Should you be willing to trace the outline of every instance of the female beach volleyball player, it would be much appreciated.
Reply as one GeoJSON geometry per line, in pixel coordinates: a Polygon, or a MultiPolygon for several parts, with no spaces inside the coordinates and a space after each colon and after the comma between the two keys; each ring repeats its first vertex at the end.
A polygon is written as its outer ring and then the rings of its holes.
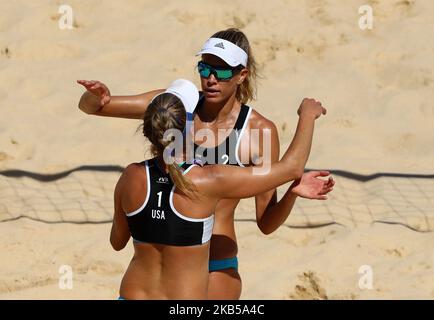
{"type": "MultiPolygon", "coordinates": [[[[205,142],[196,135],[195,154],[197,158],[201,157],[204,163],[219,163],[243,167],[252,164],[263,156],[264,132],[269,131],[271,135],[270,157],[263,157],[264,165],[276,162],[279,157],[279,141],[276,126],[269,120],[245,104],[255,96],[256,64],[247,37],[236,28],[218,32],[208,39],[199,53],[202,59],[198,64],[202,90],[197,110],[194,117],[194,131],[206,129],[218,137],[218,129],[236,129],[235,143],[230,143],[233,135],[226,135],[212,144],[212,138],[205,142]],[[255,128],[260,131],[259,138],[252,134],[255,128]],[[214,155],[213,161],[209,161],[210,155],[214,155]]],[[[238,272],[237,243],[234,225],[234,211],[240,200],[232,198],[221,200],[215,208],[216,218],[210,247],[209,278],[209,299],[239,299],[241,292],[241,279],[238,272]]],[[[255,194],[257,225],[264,234],[268,234],[276,230],[288,217],[298,196],[313,199],[326,200],[326,194],[332,190],[335,181],[330,177],[326,182],[317,177],[330,175],[328,171],[315,171],[303,174],[302,179],[296,179],[279,202],[275,189],[255,194]]],[[[111,96],[107,87],[99,81],[79,81],[87,90],[83,95],[79,104],[80,109],[89,114],[127,118],[142,119],[151,99],[165,90],[156,90],[133,96],[111,96]]]]}
{"type": "Polygon", "coordinates": [[[297,129],[293,140],[280,161],[273,163],[268,174],[255,174],[255,167],[242,167],[218,165],[201,166],[194,163],[188,163],[185,151],[189,138],[184,134],[179,134],[181,141],[181,151],[175,152],[170,147],[173,143],[173,139],[168,139],[166,133],[175,130],[179,132],[185,131],[188,115],[193,113],[199,98],[198,91],[194,84],[186,80],[180,79],[172,83],[166,91],[154,97],[146,110],[143,121],[143,134],[152,144],[151,148],[154,158],[138,163],[130,164],[124,171],[115,188],[115,210],[110,240],[114,249],[122,250],[132,236],[135,253],[123,278],[120,290],[120,299],[208,299],[208,267],[210,242],[217,203],[224,198],[238,199],[250,197],[301,177],[311,148],[315,119],[326,113],[325,109],[317,102],[306,100],[298,110],[299,118],[297,129]]]}

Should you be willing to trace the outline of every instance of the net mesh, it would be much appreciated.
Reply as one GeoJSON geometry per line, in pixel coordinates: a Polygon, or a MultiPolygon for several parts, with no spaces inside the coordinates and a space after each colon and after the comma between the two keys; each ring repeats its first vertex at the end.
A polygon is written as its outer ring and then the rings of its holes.
{"type": "MultiPolygon", "coordinates": [[[[297,200],[292,213],[284,224],[289,227],[318,227],[330,224],[339,224],[351,227],[356,227],[363,224],[382,223],[399,224],[417,231],[426,232],[434,230],[434,175],[428,175],[381,173],[367,176],[339,170],[329,170],[336,181],[336,186],[327,201],[313,201],[305,199],[297,200]]],[[[41,174],[18,170],[0,171],[0,222],[4,222],[19,219],[24,217],[48,223],[105,223],[113,221],[113,193],[115,185],[123,169],[119,166],[83,166],[56,174],[41,174]]],[[[254,213],[254,203],[252,199],[237,214],[237,221],[255,221],[250,219],[254,213]]],[[[280,188],[278,193],[283,194],[286,188],[280,188]]]]}

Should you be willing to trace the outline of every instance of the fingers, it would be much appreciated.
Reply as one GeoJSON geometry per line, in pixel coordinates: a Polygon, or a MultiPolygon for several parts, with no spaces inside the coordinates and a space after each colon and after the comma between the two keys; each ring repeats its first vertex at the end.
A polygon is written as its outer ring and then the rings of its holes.
{"type": "Polygon", "coordinates": [[[330,174],[330,172],[328,171],[311,171],[313,172],[313,176],[315,177],[322,176],[322,177],[329,176],[330,174]]]}
{"type": "Polygon", "coordinates": [[[333,187],[335,184],[335,182],[332,177],[330,177],[327,182],[326,185],[328,187],[333,187]]]}
{"type": "Polygon", "coordinates": [[[323,186],[319,192],[317,193],[321,195],[331,192],[333,189],[333,187],[323,186]]]}
{"type": "Polygon", "coordinates": [[[325,188],[321,190],[318,194],[319,195],[324,195],[332,191],[334,189],[332,188],[325,188]]]}
{"type": "MultiPolygon", "coordinates": [[[[322,185],[321,191],[317,192],[316,196],[312,198],[318,200],[328,200],[327,194],[333,191],[333,188],[335,184],[334,178],[330,176],[328,180],[325,180],[317,179],[323,181],[323,187],[322,185]]],[[[330,174],[330,172],[328,171],[318,171],[314,172],[315,177],[316,176],[326,176],[330,174]]]]}
{"type": "Polygon", "coordinates": [[[322,102],[314,99],[312,99],[315,103],[319,104],[319,105],[321,108],[322,109],[321,112],[323,115],[326,115],[327,111],[327,109],[323,107],[322,102]]]}
{"type": "MultiPolygon", "coordinates": [[[[328,176],[330,175],[330,172],[326,171],[315,171],[314,173],[314,177],[318,177],[319,176],[323,177],[328,176]]],[[[335,185],[335,181],[331,175],[330,177],[326,180],[320,180],[324,182],[324,185],[329,186],[333,186],[335,185]]]]}
{"type": "Polygon", "coordinates": [[[91,89],[94,90],[100,88],[102,88],[103,87],[101,83],[99,82],[97,82],[91,86],[91,89]]]}
{"type": "Polygon", "coordinates": [[[98,81],[92,80],[91,81],[85,80],[77,80],[78,83],[86,87],[86,89],[90,89],[91,87],[91,86],[95,85],[98,81]]]}
{"type": "Polygon", "coordinates": [[[326,200],[329,198],[327,196],[323,195],[316,198],[318,200],[326,200]]]}
{"type": "Polygon", "coordinates": [[[77,80],[78,83],[87,85],[94,84],[98,81],[92,80],[77,80]]]}
{"type": "Polygon", "coordinates": [[[77,83],[82,85],[86,87],[87,83],[87,81],[83,80],[77,80],[77,83]]]}
{"type": "Polygon", "coordinates": [[[323,187],[320,193],[319,194],[321,195],[326,194],[332,191],[335,184],[335,181],[330,177],[328,181],[324,183],[323,187]]]}
{"type": "Polygon", "coordinates": [[[92,89],[96,89],[101,88],[105,90],[106,90],[106,88],[104,84],[102,82],[98,81],[91,81],[92,85],[92,89]]]}
{"type": "Polygon", "coordinates": [[[110,96],[104,96],[101,101],[101,105],[103,106],[110,102],[111,98],[110,100],[110,96]]]}

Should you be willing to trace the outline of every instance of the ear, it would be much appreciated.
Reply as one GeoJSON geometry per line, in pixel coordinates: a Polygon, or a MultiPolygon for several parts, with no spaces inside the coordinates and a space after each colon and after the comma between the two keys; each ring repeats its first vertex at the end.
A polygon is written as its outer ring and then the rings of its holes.
{"type": "Polygon", "coordinates": [[[237,83],[238,85],[242,84],[243,80],[244,81],[248,74],[248,70],[247,68],[243,68],[239,73],[238,75],[238,79],[237,83]]]}

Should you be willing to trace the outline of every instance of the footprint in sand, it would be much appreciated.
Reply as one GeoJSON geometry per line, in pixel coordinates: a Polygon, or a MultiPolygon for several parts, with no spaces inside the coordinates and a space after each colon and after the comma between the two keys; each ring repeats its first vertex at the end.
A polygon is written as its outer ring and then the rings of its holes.
{"type": "Polygon", "coordinates": [[[170,16],[172,16],[176,19],[182,24],[186,25],[190,25],[194,23],[199,17],[197,14],[192,13],[178,10],[173,10],[175,11],[169,12],[170,16]]]}
{"type": "Polygon", "coordinates": [[[110,261],[96,260],[98,261],[93,261],[89,267],[89,271],[90,270],[98,274],[104,274],[102,275],[111,274],[121,274],[124,270],[123,266],[121,265],[122,264],[109,262],[110,261]]]}
{"type": "Polygon", "coordinates": [[[313,0],[309,6],[309,17],[312,19],[317,21],[324,26],[327,26],[331,25],[335,22],[333,18],[326,12],[325,8],[327,8],[327,4],[322,0],[313,0]]]}
{"type": "Polygon", "coordinates": [[[121,274],[124,270],[123,266],[117,263],[113,263],[109,261],[97,260],[93,261],[79,261],[76,265],[74,269],[77,274],[86,274],[89,272],[93,272],[97,274],[101,274],[105,275],[110,274],[121,274]]]}
{"type": "Polygon", "coordinates": [[[9,48],[7,47],[5,47],[5,48],[1,50],[1,55],[7,57],[5,58],[10,58],[11,56],[11,52],[9,48]]]}
{"type": "Polygon", "coordinates": [[[374,7],[376,17],[383,18],[400,19],[404,18],[413,17],[420,13],[416,9],[416,0],[401,0],[389,1],[371,0],[369,4],[374,7]]]}
{"type": "Polygon", "coordinates": [[[314,35],[311,39],[305,40],[299,43],[295,47],[296,52],[301,55],[304,55],[309,58],[314,58],[320,60],[323,58],[323,55],[328,48],[329,48],[329,44],[324,36],[323,36],[319,34],[318,35],[314,35]]]}
{"type": "Polygon", "coordinates": [[[415,14],[414,9],[415,5],[415,1],[413,0],[401,0],[396,3],[395,7],[401,14],[401,15],[409,17],[413,16],[415,14]]]}
{"type": "Polygon", "coordinates": [[[342,33],[339,38],[338,43],[340,45],[347,45],[351,40],[350,36],[348,34],[342,33]]]}
{"type": "Polygon", "coordinates": [[[334,295],[328,298],[331,300],[354,300],[358,299],[358,295],[354,293],[349,293],[345,294],[346,293],[342,294],[334,295]]]}
{"type": "Polygon", "coordinates": [[[253,21],[255,20],[256,16],[255,14],[249,14],[245,17],[242,17],[234,15],[232,18],[234,22],[227,24],[227,27],[234,27],[239,29],[243,29],[253,21]]]}
{"type": "Polygon", "coordinates": [[[394,63],[393,63],[379,65],[377,68],[376,75],[378,78],[378,84],[377,84],[379,88],[395,87],[401,89],[412,90],[431,86],[434,82],[433,77],[431,70],[424,68],[415,68],[407,65],[403,65],[402,62],[398,62],[394,63]]]}
{"type": "Polygon", "coordinates": [[[418,265],[422,267],[429,266],[424,262],[419,262],[418,265]]]}
{"type": "Polygon", "coordinates": [[[37,287],[41,287],[54,284],[58,282],[58,279],[50,275],[40,275],[36,277],[28,276],[23,276],[19,278],[3,281],[0,285],[0,293],[12,292],[20,290],[28,289],[37,287]]]}
{"type": "Polygon", "coordinates": [[[352,119],[346,118],[342,117],[344,118],[339,118],[334,121],[333,123],[340,127],[347,128],[352,128],[356,126],[355,121],[352,119]]]}
{"type": "Polygon", "coordinates": [[[257,60],[262,67],[266,66],[270,62],[276,59],[276,55],[277,55],[279,51],[286,51],[292,47],[292,43],[290,41],[282,40],[278,40],[274,38],[269,39],[265,39],[261,38],[262,39],[257,39],[253,41],[254,46],[256,51],[255,55],[257,60]]]}
{"type": "Polygon", "coordinates": [[[401,258],[405,256],[406,254],[404,248],[395,248],[393,249],[388,249],[386,250],[387,254],[397,257],[401,258]]]}
{"type": "Polygon", "coordinates": [[[321,299],[322,300],[328,299],[325,289],[321,287],[319,283],[319,279],[313,271],[308,271],[298,276],[302,284],[294,286],[294,292],[289,294],[289,298],[293,299],[302,300],[310,300],[312,299],[317,300],[321,299]]]}

